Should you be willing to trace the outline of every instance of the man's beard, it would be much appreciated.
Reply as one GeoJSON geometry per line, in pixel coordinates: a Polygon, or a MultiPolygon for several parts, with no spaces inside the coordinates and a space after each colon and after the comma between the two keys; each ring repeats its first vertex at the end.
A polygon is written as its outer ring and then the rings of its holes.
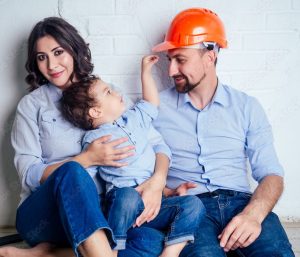
{"type": "Polygon", "coordinates": [[[206,74],[204,73],[200,80],[197,83],[193,84],[190,83],[189,80],[184,74],[178,75],[173,76],[173,77],[177,92],[180,93],[187,93],[189,92],[199,85],[203,80],[206,76],[206,74]],[[185,84],[181,86],[176,84],[175,79],[178,77],[183,77],[184,81],[185,79],[185,84]]]}

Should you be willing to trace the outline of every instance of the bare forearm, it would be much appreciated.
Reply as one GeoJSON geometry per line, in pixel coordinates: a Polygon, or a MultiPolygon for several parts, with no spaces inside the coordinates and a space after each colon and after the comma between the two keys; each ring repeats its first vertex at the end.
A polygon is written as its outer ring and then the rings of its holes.
{"type": "Polygon", "coordinates": [[[58,163],[57,163],[50,165],[49,165],[46,167],[40,180],[40,184],[43,184],[52,173],[59,167],[67,161],[63,161],[58,163]]]}
{"type": "Polygon", "coordinates": [[[274,175],[270,175],[265,177],[258,186],[255,191],[249,203],[245,208],[242,213],[255,217],[261,223],[265,218],[272,210],[280,197],[283,191],[283,178],[279,176],[274,175]]]}
{"type": "Polygon", "coordinates": [[[87,152],[82,152],[82,153],[78,155],[68,159],[61,162],[56,163],[51,165],[48,165],[44,171],[44,172],[40,181],[41,184],[45,182],[48,177],[58,168],[65,163],[69,161],[75,161],[81,164],[85,168],[90,166],[91,164],[87,154],[85,153],[87,152]]]}
{"type": "Polygon", "coordinates": [[[156,180],[159,185],[160,185],[162,190],[163,190],[166,184],[166,180],[168,172],[169,166],[169,159],[165,154],[161,153],[156,153],[155,171],[152,177],[152,178],[156,180]]]}
{"type": "Polygon", "coordinates": [[[160,105],[159,104],[159,96],[155,81],[154,81],[153,77],[150,72],[151,71],[144,71],[143,70],[141,80],[142,78],[142,85],[143,99],[151,103],[156,106],[160,105]]]}
{"type": "Polygon", "coordinates": [[[154,55],[147,55],[149,56],[144,56],[142,60],[142,64],[141,71],[142,69],[141,76],[143,97],[143,99],[151,103],[156,106],[160,105],[159,104],[159,96],[156,84],[151,73],[152,66],[158,61],[158,56],[154,55]]]}
{"type": "Polygon", "coordinates": [[[162,192],[166,184],[166,178],[168,171],[169,163],[169,159],[166,155],[161,153],[156,153],[156,161],[154,173],[151,178],[150,178],[135,188],[140,194],[144,203],[145,207],[144,211],[141,214],[136,220],[135,226],[141,226],[145,221],[149,222],[154,219],[157,215],[160,209],[162,197],[162,192]]]}

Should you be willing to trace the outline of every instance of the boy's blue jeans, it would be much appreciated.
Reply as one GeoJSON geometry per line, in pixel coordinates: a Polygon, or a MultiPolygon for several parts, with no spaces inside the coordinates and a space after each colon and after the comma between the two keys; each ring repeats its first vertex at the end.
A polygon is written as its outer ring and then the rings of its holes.
{"type": "MultiPolygon", "coordinates": [[[[76,248],[94,232],[99,229],[104,229],[108,237],[114,246],[112,239],[112,232],[101,210],[101,205],[94,182],[82,166],[76,162],[68,162],[59,167],[47,180],[20,205],[17,211],[16,226],[18,231],[22,237],[29,245],[34,246],[42,242],[46,242],[65,247],[71,246],[77,256],[80,256],[76,248]]],[[[163,235],[158,231],[148,228],[139,228],[130,230],[129,239],[126,250],[119,252],[119,256],[124,257],[154,257],[159,255],[162,250],[163,244],[163,235]]]]}
{"type": "MultiPolygon", "coordinates": [[[[206,209],[207,214],[200,224],[200,227],[196,235],[194,244],[187,245],[181,253],[179,257],[224,257],[227,255],[220,246],[218,236],[233,217],[240,213],[249,202],[251,195],[246,193],[231,191],[227,190],[223,190],[219,193],[209,195],[207,194],[198,196],[202,201],[206,209]]],[[[285,232],[276,214],[270,213],[262,223],[262,230],[260,236],[249,246],[245,248],[238,248],[235,252],[238,256],[253,257],[293,257],[295,256],[285,232]]]]}
{"type": "MultiPolygon", "coordinates": [[[[182,242],[194,241],[194,234],[198,228],[199,224],[205,213],[205,209],[201,201],[195,196],[184,196],[178,197],[163,198],[160,211],[155,219],[148,223],[144,223],[143,227],[148,227],[157,229],[166,232],[165,245],[170,245],[182,242]]],[[[133,187],[126,187],[122,188],[114,188],[106,194],[108,223],[112,230],[117,245],[114,250],[126,249],[127,232],[133,225],[137,217],[141,214],[144,209],[144,204],[140,195],[133,187]]]]}

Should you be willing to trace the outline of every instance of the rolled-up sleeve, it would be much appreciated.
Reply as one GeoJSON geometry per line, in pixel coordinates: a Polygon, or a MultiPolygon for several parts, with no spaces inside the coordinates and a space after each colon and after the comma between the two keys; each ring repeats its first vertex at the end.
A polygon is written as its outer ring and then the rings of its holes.
{"type": "Polygon", "coordinates": [[[18,105],[14,122],[12,130],[11,139],[12,145],[15,151],[14,163],[21,181],[23,187],[28,188],[33,192],[40,184],[40,180],[47,165],[43,162],[42,155],[42,151],[39,138],[38,115],[38,110],[35,106],[33,96],[27,95],[22,99],[18,105]]]}
{"type": "Polygon", "coordinates": [[[149,128],[153,120],[157,118],[158,114],[158,108],[152,104],[144,100],[141,100],[131,109],[136,112],[136,115],[138,115],[138,120],[139,120],[142,127],[149,128]]]}
{"type": "Polygon", "coordinates": [[[246,150],[249,160],[252,171],[252,175],[255,180],[259,182],[267,175],[274,175],[283,176],[284,172],[282,167],[280,164],[274,147],[272,131],[271,125],[269,123],[265,112],[259,102],[254,98],[250,98],[248,104],[249,121],[250,121],[246,137],[246,150]]]}
{"type": "Polygon", "coordinates": [[[166,155],[169,159],[171,164],[172,155],[171,151],[169,147],[165,142],[162,137],[160,133],[151,125],[150,129],[148,133],[148,139],[151,144],[153,148],[155,153],[162,153],[166,155]]]}

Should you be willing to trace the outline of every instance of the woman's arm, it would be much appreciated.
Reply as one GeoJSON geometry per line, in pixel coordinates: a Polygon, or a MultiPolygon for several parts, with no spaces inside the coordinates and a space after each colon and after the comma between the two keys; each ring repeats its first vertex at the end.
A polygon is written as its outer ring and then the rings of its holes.
{"type": "Polygon", "coordinates": [[[95,140],[88,146],[86,150],[75,156],[64,161],[47,166],[43,173],[40,183],[42,183],[59,167],[66,162],[71,161],[75,161],[81,164],[85,168],[96,165],[99,166],[109,166],[120,167],[128,165],[126,162],[118,162],[118,161],[126,158],[134,154],[133,153],[134,146],[128,146],[119,148],[115,148],[129,139],[127,138],[122,138],[114,140],[109,142],[111,136],[107,135],[99,138],[95,140]]]}
{"type": "MultiPolygon", "coordinates": [[[[117,161],[133,154],[129,151],[135,148],[131,146],[114,149],[119,145],[126,141],[127,139],[123,138],[109,142],[110,136],[106,136],[98,139],[91,143],[84,152],[80,153],[79,154],[80,148],[78,148],[78,155],[73,156],[68,158],[71,154],[65,153],[66,159],[54,164],[48,164],[42,149],[48,147],[41,144],[41,135],[43,132],[40,127],[41,126],[38,115],[40,111],[39,104],[35,95],[30,94],[22,98],[22,99],[18,105],[12,130],[11,139],[12,145],[15,151],[14,162],[18,172],[22,185],[22,187],[28,191],[33,191],[50,176],[53,172],[55,170],[64,163],[71,160],[79,162],[82,166],[86,167],[94,165],[109,165],[119,167],[127,164],[118,162],[117,161]]],[[[53,143],[55,146],[55,140],[50,139],[45,141],[49,144],[53,143]]],[[[77,136],[73,137],[68,136],[70,140],[78,140],[77,136]]],[[[61,151],[60,149],[56,149],[52,144],[52,151],[61,151]]],[[[63,142],[68,145],[68,140],[63,142]]],[[[56,110],[52,111],[56,114],[56,110]]],[[[52,135],[56,137],[59,135],[52,135]]]]}

